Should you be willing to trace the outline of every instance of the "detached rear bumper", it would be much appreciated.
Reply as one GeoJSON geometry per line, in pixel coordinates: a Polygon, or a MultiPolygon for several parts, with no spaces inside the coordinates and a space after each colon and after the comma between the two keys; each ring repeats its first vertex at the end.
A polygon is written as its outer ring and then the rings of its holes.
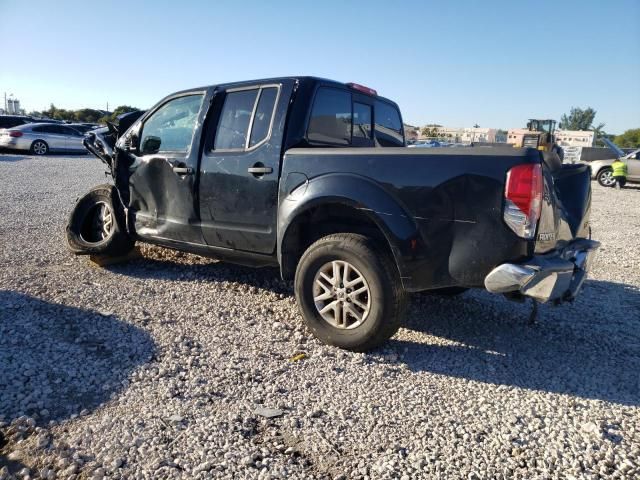
{"type": "Polygon", "coordinates": [[[577,296],[589,270],[590,262],[596,250],[601,244],[597,241],[585,239],[577,239],[566,246],[563,250],[544,255],[535,256],[530,260],[521,264],[505,263],[492,270],[485,279],[485,286],[488,291],[495,293],[519,292],[523,295],[531,297],[540,302],[571,300],[577,296]]]}

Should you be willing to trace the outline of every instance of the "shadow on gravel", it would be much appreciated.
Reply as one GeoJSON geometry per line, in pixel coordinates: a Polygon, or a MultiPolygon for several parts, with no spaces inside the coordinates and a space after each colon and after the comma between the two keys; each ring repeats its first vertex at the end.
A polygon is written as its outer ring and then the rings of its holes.
{"type": "Polygon", "coordinates": [[[123,389],[130,373],[138,366],[150,360],[155,350],[154,342],[146,332],[111,315],[106,316],[94,311],[52,303],[19,293],[0,290],[0,419],[9,422],[23,415],[33,416],[40,424],[50,420],[61,420],[85,410],[91,411],[109,399],[111,395],[123,389]]]}
{"type": "MultiPolygon", "coordinates": [[[[640,405],[640,323],[640,291],[624,284],[588,280],[580,297],[574,303],[557,307],[541,306],[538,324],[531,326],[527,324],[531,304],[520,304],[480,291],[450,298],[428,295],[414,295],[412,304],[405,327],[460,343],[455,346],[437,346],[426,343],[392,339],[388,345],[400,352],[407,350],[402,359],[413,371],[427,371],[489,383],[564,394],[631,405],[640,405]]],[[[158,259],[145,258],[121,265],[106,267],[115,273],[142,278],[181,281],[225,281],[292,295],[291,283],[282,281],[276,268],[254,269],[215,261],[199,264],[182,264],[179,253],[174,259],[158,259]]]]}
{"type": "Polygon", "coordinates": [[[415,299],[406,328],[453,341],[460,345],[445,346],[400,340],[391,340],[391,345],[399,351],[407,350],[402,359],[413,371],[426,371],[488,383],[563,394],[636,406],[640,403],[640,290],[622,284],[592,280],[587,282],[581,295],[574,303],[555,308],[545,306],[540,309],[539,322],[531,327],[527,322],[531,304],[517,304],[479,293],[468,294],[455,298],[430,298],[426,295],[415,299]]]}
{"type": "Polygon", "coordinates": [[[27,160],[31,159],[31,157],[23,155],[15,154],[10,154],[7,152],[0,152],[0,162],[17,162],[23,160],[27,160]]]}
{"type": "MultiPolygon", "coordinates": [[[[187,264],[168,259],[162,260],[147,258],[142,258],[127,263],[103,267],[114,273],[144,279],[157,279],[177,281],[203,281],[232,282],[269,290],[277,293],[292,294],[293,290],[290,283],[282,280],[278,269],[274,267],[252,268],[209,259],[202,260],[208,263],[195,264],[191,263],[187,264]]],[[[181,253],[171,252],[174,257],[181,258],[181,253]]]]}

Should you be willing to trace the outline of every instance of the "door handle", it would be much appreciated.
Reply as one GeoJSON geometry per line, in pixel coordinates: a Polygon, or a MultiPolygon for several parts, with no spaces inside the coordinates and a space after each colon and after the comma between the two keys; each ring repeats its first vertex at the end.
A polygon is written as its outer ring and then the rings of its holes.
{"type": "Polygon", "coordinates": [[[260,175],[272,173],[273,171],[272,167],[257,166],[253,166],[248,168],[248,172],[255,175],[260,175]]]}
{"type": "Polygon", "coordinates": [[[189,167],[179,167],[177,166],[172,168],[173,172],[180,175],[186,175],[193,174],[194,170],[193,168],[189,167]]]}

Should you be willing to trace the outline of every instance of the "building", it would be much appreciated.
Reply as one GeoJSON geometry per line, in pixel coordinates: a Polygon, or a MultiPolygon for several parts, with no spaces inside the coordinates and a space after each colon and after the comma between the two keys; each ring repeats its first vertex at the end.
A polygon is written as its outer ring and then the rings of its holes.
{"type": "Polygon", "coordinates": [[[439,126],[426,126],[434,135],[427,137],[421,135],[422,138],[437,138],[448,142],[455,143],[486,142],[491,143],[497,142],[499,137],[497,129],[490,128],[472,127],[459,128],[439,126]]]}
{"type": "Polygon", "coordinates": [[[556,143],[562,147],[592,147],[595,143],[595,132],[591,131],[581,131],[561,130],[557,129],[555,133],[556,143]]]}
{"type": "Polygon", "coordinates": [[[6,101],[6,114],[11,115],[18,115],[22,113],[22,111],[20,107],[20,101],[17,99],[11,98],[7,98],[6,101]]]}
{"type": "Polygon", "coordinates": [[[404,129],[405,139],[408,142],[417,140],[419,136],[419,128],[411,125],[405,124],[403,125],[404,129]]]}
{"type": "Polygon", "coordinates": [[[507,140],[506,140],[508,144],[516,145],[520,147],[524,144],[524,136],[532,132],[525,128],[517,128],[515,129],[509,129],[507,136],[507,140]]]}

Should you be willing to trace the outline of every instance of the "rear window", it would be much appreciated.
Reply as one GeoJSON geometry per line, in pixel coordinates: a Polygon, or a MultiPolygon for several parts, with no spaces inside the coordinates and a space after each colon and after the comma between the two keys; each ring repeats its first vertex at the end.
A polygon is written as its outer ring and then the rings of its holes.
{"type": "Polygon", "coordinates": [[[249,144],[250,148],[267,139],[271,125],[278,89],[274,87],[269,87],[261,90],[252,125],[252,129],[249,144]]]}
{"type": "Polygon", "coordinates": [[[372,109],[370,105],[354,102],[353,123],[353,138],[359,138],[372,139],[372,109]]]}
{"type": "Polygon", "coordinates": [[[346,91],[333,88],[323,87],[317,90],[309,123],[307,135],[309,141],[314,143],[338,145],[350,145],[351,141],[351,131],[352,115],[351,94],[346,91]]]}
{"type": "Polygon", "coordinates": [[[384,147],[404,146],[403,130],[399,111],[394,105],[385,101],[371,99],[373,105],[359,101],[354,101],[352,93],[346,90],[330,87],[319,87],[315,97],[307,131],[307,139],[310,143],[320,145],[348,146],[352,145],[358,147],[373,146],[375,137],[375,144],[384,147]]]}
{"type": "Polygon", "coordinates": [[[403,128],[398,110],[392,105],[386,102],[379,100],[375,100],[375,136],[378,143],[384,147],[389,147],[404,146],[403,128]]]}

